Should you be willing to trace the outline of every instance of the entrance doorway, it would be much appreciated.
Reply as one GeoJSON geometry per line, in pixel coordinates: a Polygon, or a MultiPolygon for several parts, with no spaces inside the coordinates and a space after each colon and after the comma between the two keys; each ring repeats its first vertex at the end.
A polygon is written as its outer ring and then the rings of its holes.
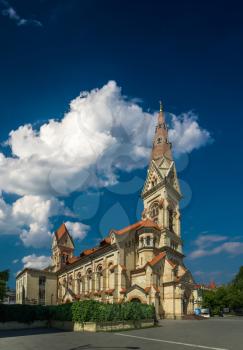
{"type": "Polygon", "coordinates": [[[138,298],[133,298],[129,301],[134,302],[141,303],[141,300],[138,298]]]}

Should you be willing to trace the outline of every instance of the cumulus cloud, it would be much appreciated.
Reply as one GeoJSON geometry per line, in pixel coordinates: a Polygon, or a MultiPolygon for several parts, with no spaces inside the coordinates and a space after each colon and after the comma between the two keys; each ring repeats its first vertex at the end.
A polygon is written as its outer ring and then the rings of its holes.
{"type": "Polygon", "coordinates": [[[195,240],[194,244],[197,248],[188,255],[189,259],[194,259],[202,257],[215,255],[217,254],[224,253],[232,255],[236,255],[243,254],[243,242],[229,241],[229,237],[220,235],[200,235],[196,241],[195,240]],[[221,242],[219,245],[215,245],[215,243],[218,243],[221,242]]]}
{"type": "Polygon", "coordinates": [[[29,246],[38,247],[45,246],[50,243],[51,235],[51,225],[49,219],[50,218],[57,215],[71,215],[64,205],[64,203],[54,198],[46,198],[38,196],[27,195],[18,199],[10,205],[5,202],[3,198],[0,197],[0,230],[1,234],[12,234],[19,235],[25,246],[29,246]]]}
{"type": "MultiPolygon", "coordinates": [[[[7,142],[13,155],[9,157],[0,152],[0,190],[21,195],[67,195],[73,191],[95,186],[105,186],[115,184],[117,180],[117,170],[129,171],[146,166],[149,158],[156,119],[154,115],[145,112],[133,100],[129,101],[121,94],[121,90],[114,81],[110,81],[100,89],[95,89],[89,92],[83,92],[70,103],[70,109],[61,120],[50,120],[41,126],[39,130],[33,129],[32,125],[24,125],[11,132],[7,142]]],[[[176,154],[190,152],[208,142],[210,134],[201,128],[193,115],[189,114],[177,118],[173,116],[172,121],[171,138],[174,142],[176,154]]]]}
{"type": "MultiPolygon", "coordinates": [[[[0,195],[0,232],[18,234],[25,245],[37,247],[46,245],[50,240],[52,227],[49,219],[56,215],[73,216],[64,209],[64,204],[57,199],[60,196],[66,196],[75,191],[81,191],[91,187],[103,187],[113,185],[118,182],[118,170],[129,172],[134,169],[144,168],[148,163],[156,121],[156,115],[144,111],[135,99],[130,100],[123,96],[121,90],[114,81],[110,81],[100,89],[94,89],[89,92],[83,92],[70,103],[69,111],[59,120],[51,119],[36,130],[31,124],[22,125],[16,130],[12,130],[5,144],[10,150],[8,157],[0,151],[0,192],[20,196],[14,203],[8,204],[0,195]]],[[[169,132],[177,156],[205,145],[210,139],[209,132],[201,128],[195,116],[191,112],[177,117],[173,114],[171,128],[169,132]]],[[[68,222],[74,237],[82,239],[89,229],[82,224],[68,222]]],[[[16,16],[12,10],[11,16],[16,16]]]]}
{"type": "Polygon", "coordinates": [[[41,269],[45,268],[51,264],[51,257],[42,255],[40,256],[35,255],[37,254],[32,254],[22,258],[23,268],[30,268],[41,269]]]}
{"type": "Polygon", "coordinates": [[[197,120],[197,116],[192,112],[187,112],[189,113],[184,113],[179,116],[172,115],[172,127],[169,132],[169,138],[173,145],[174,153],[178,156],[183,153],[190,153],[192,150],[197,149],[207,144],[211,139],[210,133],[206,130],[201,128],[197,120]]]}
{"type": "Polygon", "coordinates": [[[74,222],[66,221],[65,224],[68,230],[74,239],[78,239],[81,240],[85,238],[90,228],[89,226],[79,222],[74,222]]]}
{"type": "Polygon", "coordinates": [[[2,15],[7,17],[15,22],[17,26],[24,26],[31,25],[39,27],[43,26],[41,25],[43,24],[39,21],[34,19],[26,19],[20,16],[14,8],[10,5],[8,1],[4,0],[1,0],[0,2],[4,7],[5,8],[1,11],[2,15]]]}

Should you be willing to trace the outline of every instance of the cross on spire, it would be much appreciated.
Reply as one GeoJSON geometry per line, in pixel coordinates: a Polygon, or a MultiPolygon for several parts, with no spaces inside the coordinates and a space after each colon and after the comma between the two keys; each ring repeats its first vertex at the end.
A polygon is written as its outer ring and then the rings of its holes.
{"type": "Polygon", "coordinates": [[[163,105],[161,99],[159,102],[160,108],[160,112],[163,112],[163,105]]]}

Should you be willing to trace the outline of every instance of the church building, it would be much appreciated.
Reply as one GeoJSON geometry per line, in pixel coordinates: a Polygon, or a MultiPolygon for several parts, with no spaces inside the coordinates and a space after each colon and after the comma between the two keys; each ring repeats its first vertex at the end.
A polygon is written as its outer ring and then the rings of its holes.
{"type": "Polygon", "coordinates": [[[159,318],[181,318],[185,315],[192,314],[194,310],[194,302],[193,295],[194,281],[190,272],[184,265],[183,245],[181,237],[180,212],[179,204],[182,197],[172,154],[171,144],[168,138],[168,130],[161,104],[153,142],[150,162],[141,196],[144,204],[141,220],[120,230],[113,229],[96,247],[82,251],[79,256],[74,256],[74,242],[64,223],[55,233],[52,244],[52,266],[44,270],[26,269],[19,273],[16,279],[16,293],[18,303],[42,303],[46,304],[65,303],[74,301],[92,299],[112,303],[120,303],[128,301],[134,301],[155,305],[156,313],[159,318]]]}

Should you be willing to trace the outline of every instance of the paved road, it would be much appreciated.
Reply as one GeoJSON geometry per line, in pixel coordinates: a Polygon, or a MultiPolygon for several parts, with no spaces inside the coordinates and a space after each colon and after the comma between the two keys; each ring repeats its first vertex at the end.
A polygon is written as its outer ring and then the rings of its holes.
{"type": "Polygon", "coordinates": [[[199,321],[170,321],[166,320],[162,321],[161,327],[147,329],[113,333],[92,333],[64,332],[56,330],[41,329],[37,330],[0,332],[0,350],[86,350],[106,349],[110,350],[129,349],[154,350],[198,350],[202,349],[215,350],[220,350],[224,349],[231,350],[239,350],[243,349],[243,318],[212,318],[214,319],[199,321]]]}

